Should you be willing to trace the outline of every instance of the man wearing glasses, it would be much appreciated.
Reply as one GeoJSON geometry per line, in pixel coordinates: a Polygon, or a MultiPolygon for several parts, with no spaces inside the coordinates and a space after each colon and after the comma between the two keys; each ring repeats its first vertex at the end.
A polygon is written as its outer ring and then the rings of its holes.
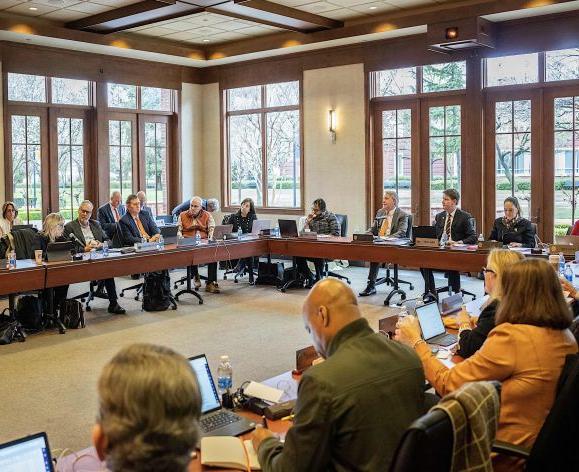
{"type": "MultiPolygon", "coordinates": [[[[84,200],[80,205],[78,211],[78,218],[65,225],[64,232],[64,236],[69,239],[72,233],[78,241],[78,245],[82,244],[82,248],[85,252],[89,252],[94,249],[100,249],[107,238],[99,222],[91,218],[94,206],[89,200],[84,200]]],[[[125,314],[126,312],[118,303],[115,283],[114,278],[104,280],[104,283],[109,301],[108,312],[114,314],[125,314]]]]}

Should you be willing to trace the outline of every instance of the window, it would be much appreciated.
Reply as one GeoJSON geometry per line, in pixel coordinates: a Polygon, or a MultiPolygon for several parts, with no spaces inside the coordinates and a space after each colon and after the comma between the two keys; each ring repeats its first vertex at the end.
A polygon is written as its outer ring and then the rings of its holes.
{"type": "Polygon", "coordinates": [[[109,194],[115,191],[120,191],[122,196],[123,202],[133,191],[133,181],[132,177],[133,171],[132,159],[133,153],[133,136],[132,121],[126,120],[109,120],[109,194]]]}
{"type": "Polygon", "coordinates": [[[227,148],[228,166],[228,204],[237,206],[245,197],[251,197],[257,206],[269,208],[301,208],[301,167],[300,118],[299,103],[300,99],[299,82],[290,82],[232,89],[226,91],[227,148]]]}
{"type": "Polygon", "coordinates": [[[152,207],[154,215],[163,215],[168,214],[167,181],[166,161],[167,151],[167,126],[165,123],[153,122],[145,122],[144,127],[145,153],[145,166],[146,170],[145,183],[148,205],[152,207]]]}
{"type": "Polygon", "coordinates": [[[578,218],[577,205],[579,194],[579,96],[554,98],[554,163],[555,167],[554,196],[554,222],[556,235],[565,235],[567,230],[578,218]]]}
{"type": "Polygon", "coordinates": [[[423,92],[439,92],[444,91],[466,89],[466,61],[460,61],[433,65],[423,66],[423,71],[422,88],[423,92]]]}
{"type": "Polygon", "coordinates": [[[89,105],[89,82],[90,81],[58,78],[51,78],[52,103],[56,104],[79,105],[89,105]]]}
{"type": "Polygon", "coordinates": [[[377,85],[377,96],[390,96],[412,94],[417,93],[416,81],[417,67],[411,67],[409,68],[404,68],[380,71],[376,73],[377,85]]]}
{"type": "Polygon", "coordinates": [[[114,84],[109,83],[107,88],[108,94],[108,106],[114,108],[137,109],[137,86],[132,85],[114,84]]]}
{"type": "Polygon", "coordinates": [[[554,81],[579,79],[579,48],[572,48],[574,49],[569,49],[553,51],[549,51],[545,52],[546,81],[554,81]]]}
{"type": "Polygon", "coordinates": [[[430,172],[430,217],[432,222],[435,215],[442,210],[441,203],[441,193],[444,189],[453,188],[460,192],[461,182],[461,105],[456,105],[434,106],[429,108],[429,150],[430,172]]]}
{"type": "Polygon", "coordinates": [[[145,110],[166,111],[171,111],[172,105],[171,101],[172,99],[172,90],[159,88],[147,87],[141,87],[141,108],[145,110]]]}
{"type": "Polygon", "coordinates": [[[39,102],[43,103],[47,101],[46,96],[46,78],[43,76],[29,75],[13,73],[8,73],[8,100],[14,101],[31,102],[39,102]]]}
{"type": "Polygon", "coordinates": [[[39,116],[11,115],[11,124],[12,188],[12,198],[19,212],[19,218],[27,224],[34,223],[38,225],[42,223],[42,186],[41,163],[41,120],[39,116]]]}
{"type": "Polygon", "coordinates": [[[80,204],[85,199],[84,176],[84,120],[80,118],[66,118],[58,117],[57,121],[58,153],[58,180],[59,208],[62,215],[65,219],[73,219],[80,204]]]}
{"type": "Polygon", "coordinates": [[[495,103],[495,154],[496,176],[495,184],[496,216],[501,216],[503,212],[503,201],[508,196],[516,196],[520,202],[522,217],[530,218],[531,183],[531,100],[518,100],[516,101],[500,101],[495,103]]]}
{"type": "Polygon", "coordinates": [[[538,72],[538,53],[526,54],[493,58],[486,59],[486,86],[499,86],[523,84],[534,83],[538,82],[539,77],[538,72]]]}

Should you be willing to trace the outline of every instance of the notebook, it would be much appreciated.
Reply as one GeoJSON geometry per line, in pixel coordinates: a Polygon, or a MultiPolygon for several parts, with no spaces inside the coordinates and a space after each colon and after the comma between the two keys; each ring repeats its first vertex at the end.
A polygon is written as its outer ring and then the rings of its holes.
{"type": "Polygon", "coordinates": [[[202,400],[200,426],[201,426],[202,436],[238,436],[254,429],[256,424],[243,417],[227,410],[223,409],[205,354],[200,355],[189,358],[189,362],[196,374],[200,390],[202,400]]]}
{"type": "Polygon", "coordinates": [[[417,306],[415,310],[421,329],[424,340],[428,343],[443,346],[449,346],[457,342],[457,336],[453,334],[447,334],[441,316],[437,302],[432,302],[421,306],[417,306]]]}
{"type": "Polygon", "coordinates": [[[215,436],[213,437],[204,437],[201,441],[201,464],[207,466],[237,469],[244,470],[248,470],[248,465],[253,470],[262,470],[251,440],[242,440],[238,438],[227,436],[215,436]]]}
{"type": "Polygon", "coordinates": [[[46,433],[42,432],[0,445],[0,471],[5,472],[27,472],[31,471],[38,472],[54,472],[51,454],[46,433]]]}

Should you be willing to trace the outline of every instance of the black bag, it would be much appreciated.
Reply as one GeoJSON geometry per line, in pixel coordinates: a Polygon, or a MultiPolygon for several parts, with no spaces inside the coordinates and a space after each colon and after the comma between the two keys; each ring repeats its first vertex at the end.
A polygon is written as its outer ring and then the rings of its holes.
{"type": "Polygon", "coordinates": [[[78,300],[71,299],[67,299],[62,301],[60,305],[59,318],[63,325],[68,329],[77,329],[85,327],[84,311],[82,305],[78,300]]]}
{"type": "MultiPolygon", "coordinates": [[[[21,325],[18,321],[14,320],[7,316],[1,316],[0,317],[0,345],[4,345],[12,343],[14,341],[24,342],[26,340],[26,336],[23,330],[21,325]]],[[[2,315],[6,312],[6,308],[2,314],[2,315]]]]}
{"type": "Polygon", "coordinates": [[[142,309],[146,311],[166,311],[173,302],[173,298],[171,292],[171,284],[169,274],[167,270],[164,271],[152,272],[145,274],[144,279],[142,309]]]}
{"type": "Polygon", "coordinates": [[[282,284],[284,279],[284,265],[280,262],[275,263],[261,262],[261,260],[258,264],[258,275],[256,281],[256,285],[271,285],[278,286],[282,284]]]}
{"type": "Polygon", "coordinates": [[[38,331],[43,329],[42,308],[42,303],[38,297],[29,295],[19,297],[16,308],[15,318],[21,324],[24,329],[28,331],[38,331]]]}

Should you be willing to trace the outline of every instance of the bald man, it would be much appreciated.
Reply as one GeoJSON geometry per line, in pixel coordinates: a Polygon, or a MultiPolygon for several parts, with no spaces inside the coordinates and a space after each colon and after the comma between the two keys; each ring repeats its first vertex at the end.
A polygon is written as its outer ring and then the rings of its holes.
{"type": "Polygon", "coordinates": [[[113,239],[116,233],[118,221],[126,214],[126,208],[121,203],[121,193],[118,191],[113,191],[110,197],[110,201],[97,209],[97,220],[98,220],[109,239],[113,239]]]}
{"type": "Polygon", "coordinates": [[[424,374],[419,359],[412,351],[380,334],[374,333],[360,312],[355,295],[347,285],[338,280],[329,278],[315,284],[303,305],[303,318],[306,330],[311,335],[315,348],[326,361],[307,369],[299,384],[293,427],[289,430],[284,445],[267,429],[257,428],[252,439],[263,471],[320,471],[324,470],[345,471],[387,471],[399,440],[407,427],[424,412],[424,374]]]}

